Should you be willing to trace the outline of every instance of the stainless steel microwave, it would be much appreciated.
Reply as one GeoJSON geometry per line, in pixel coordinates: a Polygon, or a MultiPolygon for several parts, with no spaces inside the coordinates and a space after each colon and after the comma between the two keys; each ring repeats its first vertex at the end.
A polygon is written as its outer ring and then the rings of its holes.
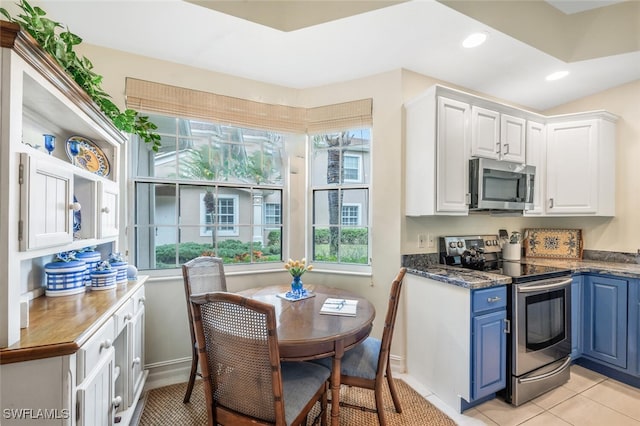
{"type": "Polygon", "coordinates": [[[531,166],[510,162],[479,158],[469,160],[469,184],[471,199],[469,210],[488,211],[498,210],[521,211],[533,209],[533,197],[535,174],[535,166],[531,166]]]}

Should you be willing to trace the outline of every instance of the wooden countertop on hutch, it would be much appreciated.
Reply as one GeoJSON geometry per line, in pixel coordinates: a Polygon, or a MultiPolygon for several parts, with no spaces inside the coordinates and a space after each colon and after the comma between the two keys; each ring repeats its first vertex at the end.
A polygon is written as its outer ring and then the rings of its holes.
{"type": "Polygon", "coordinates": [[[130,281],[126,284],[120,285],[115,289],[102,291],[88,291],[82,294],[56,297],[41,296],[29,302],[29,326],[21,330],[21,337],[19,342],[9,347],[0,349],[0,364],[5,364],[73,354],[107,321],[128,298],[146,282],[149,276],[139,276],[137,281],[130,281]]]}

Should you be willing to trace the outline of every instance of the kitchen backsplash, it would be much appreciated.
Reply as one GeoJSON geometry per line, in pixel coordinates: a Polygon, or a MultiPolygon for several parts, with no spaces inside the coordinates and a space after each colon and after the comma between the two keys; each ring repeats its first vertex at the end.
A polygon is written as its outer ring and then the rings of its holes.
{"type": "MultiPolygon", "coordinates": [[[[583,252],[583,260],[633,264],[640,264],[640,255],[631,253],[605,251],[591,250],[585,250],[583,252]]],[[[422,270],[427,267],[440,263],[438,253],[427,253],[423,254],[412,254],[402,255],[402,266],[406,267],[410,269],[422,270]]]]}
{"type": "Polygon", "coordinates": [[[402,266],[406,267],[410,269],[423,270],[428,267],[434,265],[439,264],[439,253],[426,253],[424,254],[416,254],[402,255],[402,266]]]}
{"type": "Polygon", "coordinates": [[[586,248],[583,252],[583,260],[602,261],[606,262],[627,263],[632,263],[640,264],[640,254],[627,253],[623,252],[600,251],[596,250],[586,250],[586,248]]]}

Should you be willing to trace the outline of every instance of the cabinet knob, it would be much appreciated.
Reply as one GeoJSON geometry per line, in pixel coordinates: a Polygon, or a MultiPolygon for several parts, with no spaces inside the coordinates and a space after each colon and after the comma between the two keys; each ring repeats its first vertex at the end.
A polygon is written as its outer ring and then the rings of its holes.
{"type": "Polygon", "coordinates": [[[124,318],[126,321],[130,321],[132,319],[132,315],[133,314],[130,313],[126,314],[124,318]]]}
{"type": "Polygon", "coordinates": [[[81,204],[78,202],[74,202],[70,204],[69,205],[69,210],[78,211],[82,210],[81,209],[81,204]]]}
{"type": "Polygon", "coordinates": [[[101,210],[102,212],[107,214],[111,212],[110,211],[109,207],[103,207],[101,210]]]}
{"type": "Polygon", "coordinates": [[[501,300],[501,297],[497,296],[493,297],[487,298],[487,302],[489,303],[493,303],[497,302],[501,300]]]}
{"type": "Polygon", "coordinates": [[[132,360],[132,364],[133,366],[138,365],[142,362],[141,361],[140,357],[137,357],[132,360]]]}
{"type": "Polygon", "coordinates": [[[111,347],[112,345],[112,341],[109,339],[104,339],[106,340],[102,342],[100,346],[101,349],[107,349],[111,347]]]}
{"type": "Polygon", "coordinates": [[[145,300],[145,296],[141,296],[139,300],[139,304],[143,304],[144,305],[146,298],[145,300]]]}
{"type": "Polygon", "coordinates": [[[122,403],[122,397],[120,396],[116,396],[112,401],[112,405],[114,408],[118,408],[122,403]]]}

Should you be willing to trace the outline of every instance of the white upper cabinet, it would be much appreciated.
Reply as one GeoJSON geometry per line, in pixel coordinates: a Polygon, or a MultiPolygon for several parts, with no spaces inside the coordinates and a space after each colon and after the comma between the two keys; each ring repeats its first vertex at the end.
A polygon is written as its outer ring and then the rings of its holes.
{"type": "Polygon", "coordinates": [[[502,114],[500,122],[501,123],[500,142],[500,159],[513,162],[521,163],[525,163],[526,150],[525,148],[526,120],[521,118],[505,114],[502,114]]]}
{"type": "Polygon", "coordinates": [[[421,96],[405,104],[406,164],[405,162],[406,192],[405,214],[409,216],[434,215],[468,215],[468,164],[470,144],[470,104],[446,97],[447,91],[441,92],[439,86],[434,86],[421,96]]]}
{"type": "Polygon", "coordinates": [[[23,293],[38,297],[43,291],[45,276],[41,268],[32,268],[36,264],[47,264],[55,253],[77,250],[90,246],[99,246],[106,251],[116,251],[119,245],[118,214],[122,214],[118,208],[120,181],[120,148],[128,139],[97,106],[77,83],[17,25],[2,20],[1,56],[0,141],[0,205],[3,209],[0,219],[0,235],[4,243],[4,264],[0,271],[0,297],[8,313],[0,317],[0,346],[4,348],[20,341],[20,299],[23,293]],[[55,135],[55,143],[51,150],[45,150],[45,135],[55,135]],[[79,140],[79,153],[73,157],[71,140],[79,140]],[[114,215],[106,218],[99,213],[106,205],[114,215]]]}
{"type": "Polygon", "coordinates": [[[99,203],[98,212],[99,229],[100,231],[99,238],[117,237],[119,233],[119,193],[117,184],[110,182],[99,182],[99,203]]]}
{"type": "Polygon", "coordinates": [[[534,208],[524,212],[525,215],[543,215],[545,212],[546,186],[546,126],[540,122],[532,121],[527,121],[526,134],[527,143],[526,146],[526,154],[527,164],[535,167],[534,194],[533,204],[534,208]]]}
{"type": "Polygon", "coordinates": [[[471,108],[472,125],[471,138],[471,156],[487,158],[498,160],[500,155],[500,115],[498,112],[477,106],[471,108]]]}
{"type": "Polygon", "coordinates": [[[19,250],[34,251],[34,256],[92,246],[117,239],[119,185],[118,178],[120,145],[127,139],[107,119],[79,100],[71,90],[60,86],[61,80],[51,80],[38,69],[32,68],[27,60],[10,51],[10,72],[2,77],[10,82],[10,94],[7,98],[9,125],[9,150],[20,158],[20,168],[15,179],[20,205],[18,225],[19,250]],[[44,149],[44,134],[55,135],[55,146],[50,154],[44,149]],[[71,155],[70,143],[71,137],[79,142],[79,153],[75,157],[71,155]],[[102,213],[106,210],[112,211],[109,216],[102,213]]]}
{"type": "Polygon", "coordinates": [[[437,162],[436,166],[437,176],[436,180],[437,184],[436,198],[437,202],[437,212],[445,214],[467,214],[469,198],[468,177],[469,123],[470,108],[468,104],[443,97],[438,97],[437,146],[436,145],[437,162]]]}
{"type": "Polygon", "coordinates": [[[595,113],[561,117],[559,121],[548,123],[546,164],[547,168],[546,214],[551,215],[588,215],[611,216],[615,215],[615,117],[607,113],[595,113]]]}
{"type": "Polygon", "coordinates": [[[528,216],[613,216],[615,212],[615,123],[618,117],[603,111],[580,113],[557,116],[544,116],[453,89],[436,85],[417,97],[405,103],[405,215],[410,216],[433,215],[467,215],[469,202],[469,158],[479,157],[535,166],[534,197],[534,208],[522,213],[528,216]]]}
{"type": "Polygon", "coordinates": [[[522,163],[525,163],[525,145],[526,123],[525,119],[506,114],[502,114],[497,111],[473,105],[471,109],[472,124],[471,139],[471,156],[522,163]]]}
{"type": "Polygon", "coordinates": [[[67,244],[73,242],[72,205],[72,199],[73,175],[70,169],[54,164],[44,155],[33,155],[21,154],[20,159],[19,179],[21,190],[21,210],[24,214],[19,222],[18,238],[21,250],[29,250],[67,244]]]}

